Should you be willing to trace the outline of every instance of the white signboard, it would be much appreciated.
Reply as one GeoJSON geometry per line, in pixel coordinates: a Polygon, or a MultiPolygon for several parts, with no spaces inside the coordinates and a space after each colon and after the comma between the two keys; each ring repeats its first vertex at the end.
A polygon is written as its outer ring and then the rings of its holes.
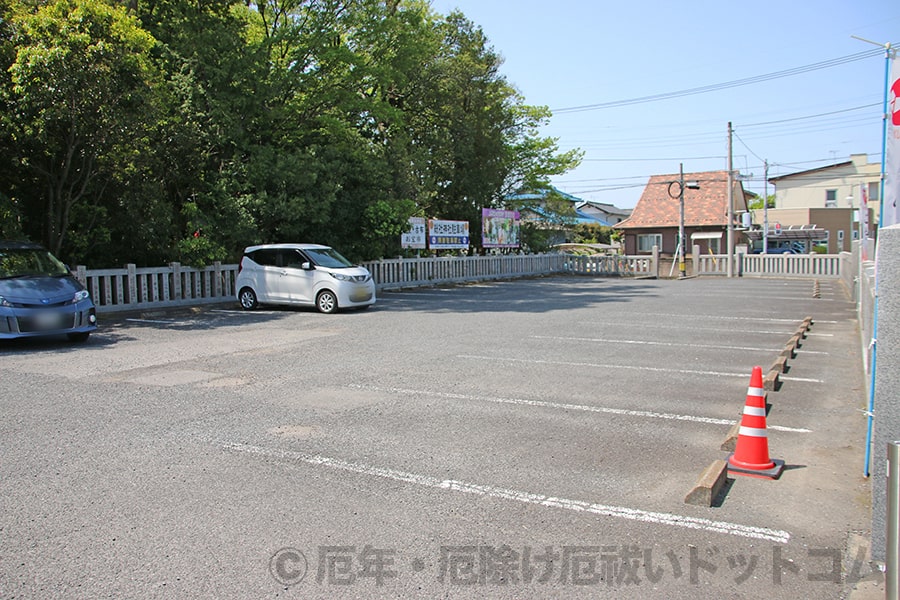
{"type": "Polygon", "coordinates": [[[408,221],[409,223],[409,228],[408,232],[402,234],[401,239],[401,248],[426,249],[427,235],[426,219],[421,217],[410,217],[408,221]]]}
{"type": "Polygon", "coordinates": [[[468,249],[469,245],[469,223],[465,221],[428,220],[428,244],[431,249],[468,249]]]}

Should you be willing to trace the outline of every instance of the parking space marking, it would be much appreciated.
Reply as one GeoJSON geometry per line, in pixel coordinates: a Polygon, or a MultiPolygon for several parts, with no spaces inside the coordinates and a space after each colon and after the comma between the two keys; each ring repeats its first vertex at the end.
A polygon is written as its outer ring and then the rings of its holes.
{"type": "MultiPolygon", "coordinates": [[[[612,369],[623,369],[667,373],[675,373],[719,377],[734,377],[749,378],[748,373],[734,373],[711,371],[630,365],[619,365],[566,361],[556,361],[541,359],[526,359],[506,357],[495,357],[479,355],[457,355],[457,358],[475,360],[535,364],[612,369]]],[[[799,381],[813,383],[824,383],[823,380],[808,378],[796,378],[782,376],[781,380],[799,381]]]]}
{"type": "Polygon", "coordinates": [[[125,321],[128,322],[138,323],[159,324],[174,324],[180,321],[174,320],[162,320],[146,319],[130,318],[126,318],[125,321]]]}
{"type": "MultiPolygon", "coordinates": [[[[780,330],[737,330],[724,328],[702,327],[697,327],[691,326],[690,331],[700,331],[721,333],[725,333],[735,335],[766,335],[791,336],[792,329],[780,330]]],[[[604,327],[609,326],[621,327],[625,325],[633,325],[622,321],[592,321],[588,322],[579,322],[579,327],[582,327],[591,325],[604,327]]],[[[684,330],[686,326],[680,325],[670,325],[655,323],[652,326],[653,329],[667,329],[684,330]]],[[[834,337],[834,334],[808,332],[807,336],[834,337]]]]}
{"type": "MultiPolygon", "coordinates": [[[[729,316],[724,316],[702,315],[702,319],[725,320],[730,320],[753,321],[778,323],[782,322],[795,324],[802,322],[802,319],[791,319],[763,317],[729,316]]],[[[645,313],[641,312],[640,316],[652,316],[669,317],[677,319],[683,319],[694,315],[685,314],[659,313],[645,313]]],[[[824,324],[837,324],[839,321],[829,320],[825,320],[815,319],[814,322],[824,324]]]]}
{"type": "Polygon", "coordinates": [[[283,313],[285,311],[261,310],[257,309],[251,310],[240,310],[218,309],[212,309],[207,312],[213,313],[235,315],[245,315],[249,316],[256,315],[267,315],[283,313]]]}
{"type": "Polygon", "coordinates": [[[308,453],[230,442],[218,442],[224,450],[266,458],[323,467],[430,488],[464,493],[501,500],[509,500],[527,504],[587,513],[653,524],[693,529],[785,544],[789,542],[791,534],[786,531],[674,514],[567,499],[554,496],[434,477],[367,465],[308,453]]]}
{"type": "MultiPolygon", "coordinates": [[[[683,421],[715,425],[732,426],[738,419],[726,419],[676,414],[585,405],[561,403],[514,398],[491,397],[432,391],[351,384],[347,387],[360,390],[406,395],[422,395],[459,400],[466,400],[554,409],[558,410],[579,411],[619,415],[625,416],[683,421]]],[[[812,433],[810,429],[768,425],[769,429],[792,433],[812,433]]]]}
{"type": "Polygon", "coordinates": [[[437,295],[443,295],[456,290],[449,288],[434,288],[427,291],[418,292],[402,291],[393,291],[385,290],[380,293],[379,298],[384,298],[392,296],[410,296],[429,297],[437,295]]]}
{"type": "MultiPolygon", "coordinates": [[[[639,345],[653,345],[671,347],[696,347],[699,345],[695,343],[661,342],[657,341],[616,339],[550,336],[534,335],[530,338],[539,339],[566,341],[600,343],[620,344],[639,345]]],[[[702,347],[710,349],[725,350],[751,351],[756,352],[771,352],[776,353],[780,352],[781,348],[769,348],[713,345],[703,343],[702,347]]],[[[817,351],[807,351],[808,354],[827,354],[827,352],[817,351]]]]}
{"type": "Polygon", "coordinates": [[[825,383],[824,380],[812,378],[808,378],[796,377],[784,375],[779,375],[779,379],[783,381],[803,382],[808,383],[825,383]]]}

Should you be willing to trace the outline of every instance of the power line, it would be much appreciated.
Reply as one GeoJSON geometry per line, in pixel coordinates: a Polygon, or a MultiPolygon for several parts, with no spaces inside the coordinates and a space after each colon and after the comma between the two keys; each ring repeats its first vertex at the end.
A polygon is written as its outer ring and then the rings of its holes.
{"type": "Polygon", "coordinates": [[[550,113],[557,114],[565,114],[619,107],[658,101],[706,93],[768,81],[841,65],[861,60],[882,54],[882,49],[872,49],[842,57],[771,73],[715,84],[645,96],[602,103],[553,109],[550,113]]]}
{"type": "MultiPolygon", "coordinates": [[[[881,106],[879,102],[789,118],[736,125],[735,130],[743,133],[742,143],[747,144],[747,140],[757,140],[782,136],[831,131],[848,128],[856,124],[876,123],[883,116],[879,114],[864,114],[853,117],[847,114],[881,106]]],[[[670,135],[658,135],[626,138],[612,137],[583,140],[579,142],[571,140],[563,146],[593,151],[606,152],[622,152],[632,149],[640,149],[652,144],[654,148],[706,145],[721,141],[722,133],[717,130],[670,135]]],[[[605,162],[651,160],[657,159],[584,158],[585,161],[605,162]]],[[[657,160],[684,160],[692,157],[667,158],[657,160]]],[[[720,158],[718,156],[701,156],[692,158],[703,159],[720,158]]]]}
{"type": "Polygon", "coordinates": [[[764,161],[766,160],[762,158],[751,149],[736,132],[735,130],[732,130],[732,134],[747,150],[752,155],[758,160],[764,161]]]}
{"type": "Polygon", "coordinates": [[[715,156],[674,157],[650,158],[586,158],[581,160],[584,162],[644,162],[667,161],[701,160],[714,159],[724,159],[727,157],[723,155],[717,155],[715,156]]]}
{"type": "Polygon", "coordinates": [[[865,105],[817,114],[772,121],[746,124],[742,125],[742,127],[754,127],[785,123],[822,117],[854,111],[881,106],[881,103],[874,103],[865,105]]]}

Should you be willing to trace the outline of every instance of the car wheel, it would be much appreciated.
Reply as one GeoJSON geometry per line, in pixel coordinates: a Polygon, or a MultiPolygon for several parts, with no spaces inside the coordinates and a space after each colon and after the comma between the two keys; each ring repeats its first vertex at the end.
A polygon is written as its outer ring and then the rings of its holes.
{"type": "Polygon", "coordinates": [[[329,290],[324,290],[317,295],[316,302],[317,309],[322,313],[329,314],[336,312],[338,305],[337,299],[335,294],[329,290]]]}
{"type": "Polygon", "coordinates": [[[258,308],[258,300],[254,291],[250,288],[244,288],[240,291],[239,300],[242,309],[247,310],[252,310],[258,308]]]}
{"type": "Polygon", "coordinates": [[[73,342],[79,343],[83,343],[87,341],[91,332],[77,332],[75,333],[71,333],[67,334],[68,339],[73,342]]]}

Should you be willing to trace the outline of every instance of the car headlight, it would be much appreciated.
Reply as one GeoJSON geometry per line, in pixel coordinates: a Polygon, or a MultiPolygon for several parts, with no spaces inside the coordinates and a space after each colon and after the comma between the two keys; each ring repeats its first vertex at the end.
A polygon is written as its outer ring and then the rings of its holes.
{"type": "Polygon", "coordinates": [[[352,281],[352,276],[347,275],[342,273],[337,273],[331,272],[330,275],[334,278],[340,281],[352,281]]]}
{"type": "Polygon", "coordinates": [[[3,296],[0,296],[0,306],[8,307],[12,307],[12,304],[7,301],[3,296]]]}
{"type": "Polygon", "coordinates": [[[76,292],[73,299],[73,303],[77,303],[85,300],[89,298],[89,292],[86,290],[81,290],[76,292]]]}

